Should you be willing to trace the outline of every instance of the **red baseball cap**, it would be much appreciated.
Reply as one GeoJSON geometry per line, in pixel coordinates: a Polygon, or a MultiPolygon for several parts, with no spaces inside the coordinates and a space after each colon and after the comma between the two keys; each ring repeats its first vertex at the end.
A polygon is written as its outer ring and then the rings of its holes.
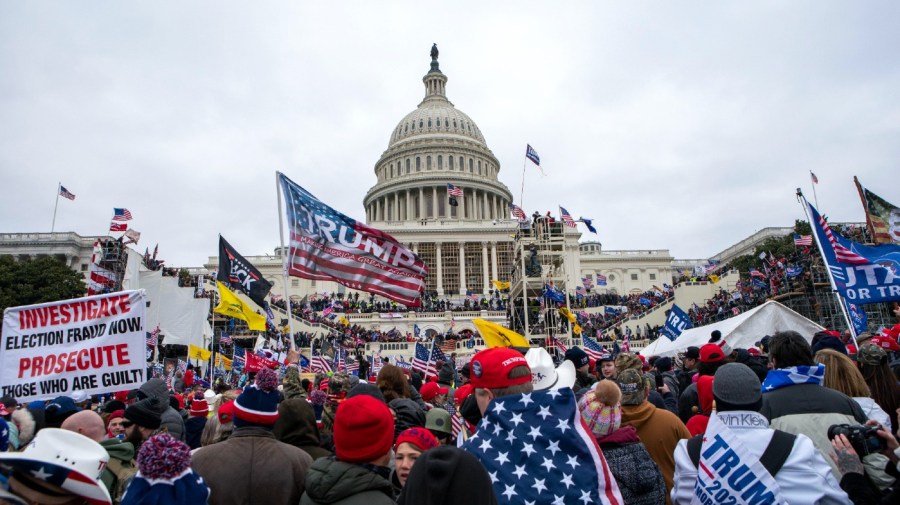
{"type": "Polygon", "coordinates": [[[435,382],[428,382],[421,387],[420,391],[419,391],[424,401],[429,402],[433,400],[435,396],[442,394],[447,394],[450,390],[447,388],[441,387],[435,382]]]}
{"type": "Polygon", "coordinates": [[[713,363],[722,361],[726,357],[721,347],[714,343],[709,343],[704,345],[700,349],[700,361],[703,363],[713,363]]]}
{"type": "Polygon", "coordinates": [[[494,389],[499,389],[521,384],[531,381],[530,368],[525,358],[520,352],[508,347],[496,347],[481,351],[474,356],[471,361],[471,383],[475,388],[494,389]],[[518,378],[509,378],[509,373],[518,366],[528,367],[529,373],[518,378]]]}
{"type": "Polygon", "coordinates": [[[892,351],[900,351],[900,345],[896,340],[889,337],[883,336],[876,336],[871,339],[866,343],[874,344],[887,350],[892,351]]]}
{"type": "Polygon", "coordinates": [[[463,401],[473,392],[474,388],[470,383],[457,389],[454,394],[454,400],[457,407],[461,405],[463,401]]]}
{"type": "Polygon", "coordinates": [[[747,349],[748,353],[752,356],[757,357],[761,356],[761,353],[759,349],[754,347],[752,347],[747,349]]]}

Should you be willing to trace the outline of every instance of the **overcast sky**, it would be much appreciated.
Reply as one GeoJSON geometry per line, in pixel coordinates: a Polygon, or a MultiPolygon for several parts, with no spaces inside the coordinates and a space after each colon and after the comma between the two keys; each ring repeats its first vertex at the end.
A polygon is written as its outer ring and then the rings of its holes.
{"type": "Polygon", "coordinates": [[[271,253],[279,243],[274,171],[280,170],[325,202],[356,219],[365,219],[362,198],[376,180],[373,170],[395,126],[425,96],[421,78],[429,69],[431,43],[437,42],[449,100],[475,120],[501,165],[500,178],[519,199],[526,142],[539,152],[547,177],[526,166],[524,205],[526,211],[568,209],[573,215],[594,218],[599,234],[581,238],[601,241],[606,249],[668,249],[677,258],[708,258],[765,226],[789,226],[804,215],[793,194],[798,186],[811,197],[810,170],[817,174],[820,210],[839,222],[865,219],[851,176],[888,200],[900,204],[900,29],[900,2],[881,2],[575,2],[273,2],[6,2],[0,3],[0,232],[49,232],[58,181],[78,196],[75,201],[60,199],[55,230],[90,235],[105,233],[113,207],[127,207],[135,217],[129,224],[144,234],[139,249],[159,243],[159,254],[170,266],[199,266],[215,253],[220,232],[244,255],[271,253]]]}

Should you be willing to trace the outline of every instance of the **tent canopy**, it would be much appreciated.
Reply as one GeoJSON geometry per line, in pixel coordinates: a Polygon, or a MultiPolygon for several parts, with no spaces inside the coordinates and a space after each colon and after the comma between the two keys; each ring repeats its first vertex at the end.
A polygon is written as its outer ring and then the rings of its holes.
{"type": "Polygon", "coordinates": [[[719,330],[724,338],[733,349],[753,347],[762,337],[781,331],[790,330],[796,331],[810,342],[815,333],[824,329],[824,328],[776,301],[769,301],[764,304],[732,318],[704,326],[684,330],[674,342],[665,337],[659,338],[641,351],[643,356],[672,356],[690,346],[700,347],[708,342],[712,331],[719,330]]]}

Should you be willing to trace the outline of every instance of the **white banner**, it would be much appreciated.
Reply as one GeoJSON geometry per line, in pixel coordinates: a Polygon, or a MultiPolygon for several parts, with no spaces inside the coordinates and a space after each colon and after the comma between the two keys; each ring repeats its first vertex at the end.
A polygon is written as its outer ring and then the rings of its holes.
{"type": "Polygon", "coordinates": [[[781,505],[785,503],[782,498],[779,485],[760,462],[751,455],[741,441],[721,419],[718,414],[712,413],[703,440],[698,468],[698,476],[691,505],[730,504],[734,505],[759,504],[781,505]]]}
{"type": "Polygon", "coordinates": [[[7,308],[4,313],[0,351],[0,390],[22,402],[51,399],[63,395],[70,396],[77,392],[87,395],[133,389],[145,381],[146,361],[145,295],[142,291],[125,291],[37,305],[7,308]]]}

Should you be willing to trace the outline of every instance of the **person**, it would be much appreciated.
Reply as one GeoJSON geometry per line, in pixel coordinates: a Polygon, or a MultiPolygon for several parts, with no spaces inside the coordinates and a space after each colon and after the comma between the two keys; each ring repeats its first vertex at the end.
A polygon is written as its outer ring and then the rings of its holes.
{"type": "Polygon", "coordinates": [[[825,367],[814,362],[810,346],[804,337],[794,331],[783,331],[772,335],[769,341],[769,361],[772,368],[762,384],[763,404],[760,412],[769,422],[772,428],[795,434],[802,434],[809,437],[823,456],[832,466],[835,478],[839,477],[838,470],[829,457],[832,447],[827,435],[830,425],[840,424],[861,425],[868,420],[857,402],[842,393],[822,386],[825,367]]]}
{"type": "Polygon", "coordinates": [[[862,375],[872,393],[872,397],[875,401],[890,417],[890,427],[900,428],[900,421],[898,421],[897,409],[900,408],[900,386],[888,364],[888,355],[884,348],[875,344],[862,344],[859,349],[857,358],[859,362],[862,375]]]}
{"type": "Polygon", "coordinates": [[[590,361],[589,357],[585,351],[579,347],[574,346],[567,349],[565,353],[565,360],[572,362],[575,368],[576,374],[575,384],[572,389],[577,393],[583,389],[591,386],[595,382],[589,373],[590,365],[590,361]]]}
{"type": "Polygon", "coordinates": [[[576,382],[577,378],[575,366],[571,360],[565,360],[557,367],[554,366],[552,358],[545,348],[541,347],[536,347],[528,350],[525,355],[526,362],[531,370],[533,390],[540,390],[568,388],[573,388],[576,382]]]}
{"type": "Polygon", "coordinates": [[[678,380],[674,372],[672,371],[673,363],[671,358],[664,356],[656,359],[653,366],[654,371],[650,372],[655,376],[659,375],[662,379],[662,383],[666,385],[668,389],[676,399],[680,397],[680,388],[678,380]]]}
{"type": "Polygon", "coordinates": [[[615,381],[617,374],[617,370],[615,364],[615,357],[609,353],[605,353],[597,360],[602,379],[615,381]]]}
{"type": "MultiPolygon", "coordinates": [[[[699,348],[699,362],[696,376],[713,376],[718,368],[726,363],[725,358],[725,354],[720,346],[714,343],[708,343],[699,348]]],[[[686,423],[701,408],[699,395],[697,390],[696,381],[683,390],[678,400],[678,415],[681,420],[686,423]]]]}
{"type": "Polygon", "coordinates": [[[109,459],[107,452],[96,442],[76,432],[57,428],[45,428],[37,432],[32,442],[20,452],[0,452],[0,462],[12,470],[9,479],[9,493],[32,504],[112,504],[109,492],[101,480],[101,474],[109,459]]]}
{"type": "Polygon", "coordinates": [[[138,472],[128,487],[121,501],[121,505],[206,504],[210,496],[210,489],[199,475],[192,470],[190,448],[183,442],[166,433],[159,433],[151,437],[142,445],[137,458],[138,472]]]}
{"type": "Polygon", "coordinates": [[[144,441],[159,430],[161,426],[161,417],[160,410],[158,405],[159,399],[155,397],[149,397],[134,403],[126,408],[124,414],[125,421],[123,423],[125,437],[125,441],[130,442],[136,451],[144,441]]]}
{"type": "Polygon", "coordinates": [[[401,490],[404,486],[408,476],[418,458],[425,452],[438,446],[439,442],[426,428],[411,428],[404,431],[398,436],[394,446],[394,471],[391,477],[391,481],[397,491],[401,490]]]}
{"type": "Polygon", "coordinates": [[[453,436],[453,429],[451,416],[447,410],[443,408],[436,408],[426,412],[426,421],[425,426],[437,440],[440,445],[455,445],[455,439],[453,436]]]}
{"type": "Polygon", "coordinates": [[[163,425],[166,431],[176,438],[183,441],[185,440],[184,420],[176,409],[171,407],[168,389],[164,380],[157,378],[152,378],[144,383],[136,390],[129,393],[129,399],[135,398],[141,400],[148,398],[156,398],[159,402],[155,404],[159,411],[163,425]]]}
{"type": "Polygon", "coordinates": [[[586,425],[596,439],[622,494],[625,504],[657,505],[665,501],[666,492],[665,483],[657,465],[652,459],[644,446],[639,439],[634,426],[621,426],[621,400],[622,394],[615,381],[600,381],[579,400],[579,410],[586,425]]]}
{"type": "Polygon", "coordinates": [[[446,401],[447,396],[449,392],[449,388],[440,386],[437,382],[428,382],[423,384],[420,390],[420,393],[426,405],[426,410],[429,411],[436,407],[443,408],[446,401]]]}
{"type": "Polygon", "coordinates": [[[207,401],[202,393],[194,393],[194,397],[190,404],[189,417],[185,424],[185,440],[191,449],[198,449],[201,445],[201,436],[207,421],[209,410],[207,401]]]}
{"type": "Polygon", "coordinates": [[[393,416],[384,402],[366,394],[360,394],[346,399],[335,413],[334,428],[335,455],[317,460],[311,465],[305,484],[305,491],[300,501],[300,505],[394,505],[393,487],[390,481],[390,464],[394,429],[393,416]]]}
{"type": "Polygon", "coordinates": [[[277,440],[299,448],[305,452],[314,460],[330,456],[332,452],[321,447],[321,438],[316,422],[315,412],[311,404],[304,397],[296,396],[283,400],[278,406],[278,417],[273,429],[273,434],[277,440]]]}
{"type": "MultiPolygon", "coordinates": [[[[880,494],[871,487],[865,476],[864,466],[853,446],[844,434],[839,434],[831,441],[835,452],[830,456],[843,476],[840,481],[840,486],[848,495],[854,505],[894,505],[900,502],[900,485],[896,485],[884,494],[880,494]]],[[[889,458],[894,475],[900,473],[900,444],[892,434],[874,421],[870,421],[866,424],[872,427],[879,427],[875,434],[882,439],[885,447],[880,454],[889,458]]]]}
{"type": "Polygon", "coordinates": [[[209,501],[210,505],[246,504],[246,497],[250,496],[262,503],[296,505],[304,491],[304,481],[313,459],[302,449],[277,441],[271,432],[278,418],[277,406],[279,397],[276,373],[265,367],[257,373],[253,384],[246,386],[234,404],[234,431],[226,441],[204,447],[194,454],[193,468],[208,484],[212,492],[209,501]]]}
{"type": "Polygon", "coordinates": [[[98,443],[106,450],[109,457],[108,463],[101,473],[101,479],[113,499],[118,503],[137,471],[135,460],[135,450],[132,443],[114,438],[107,438],[102,419],[97,413],[89,410],[83,410],[68,417],[62,424],[61,429],[72,431],[80,434],[98,443]]]}
{"type": "Polygon", "coordinates": [[[123,409],[112,411],[107,418],[107,436],[110,438],[124,438],[124,428],[123,424],[124,420],[124,407],[123,409]]]}
{"type": "Polygon", "coordinates": [[[679,391],[684,392],[693,382],[693,377],[696,373],[700,357],[700,351],[699,347],[693,346],[689,346],[685,351],[682,357],[682,366],[677,375],[679,386],[679,391]]]}
{"type": "Polygon", "coordinates": [[[488,473],[476,458],[467,452],[452,446],[442,446],[423,453],[410,473],[398,500],[398,505],[417,505],[421,504],[440,505],[494,505],[498,504],[488,473]]]}
{"type": "MultiPolygon", "coordinates": [[[[764,402],[757,375],[746,365],[734,363],[724,365],[716,371],[712,385],[713,395],[717,410],[715,414],[728,428],[737,440],[741,442],[753,460],[767,459],[764,455],[771,443],[774,450],[790,448],[790,452],[785,450],[783,463],[774,469],[766,468],[780,487],[780,503],[846,504],[847,497],[829,470],[829,466],[809,438],[803,435],[775,435],[779,430],[771,429],[765,418],[758,413],[764,402]]],[[[691,454],[690,443],[686,440],[678,443],[675,453],[676,467],[671,498],[673,504],[689,504],[693,501],[698,469],[691,454]]],[[[702,444],[702,436],[698,435],[693,442],[702,444]]],[[[703,445],[696,445],[698,458],[703,445]]]]}
{"type": "Polygon", "coordinates": [[[647,401],[651,387],[649,380],[644,378],[639,371],[629,368],[619,373],[617,383],[622,393],[622,424],[634,427],[640,440],[644,443],[651,457],[658,466],[665,482],[667,495],[671,491],[675,464],[673,454],[679,440],[691,437],[683,422],[674,414],[667,410],[658,408],[647,401]]]}
{"type": "MultiPolygon", "coordinates": [[[[891,432],[892,426],[889,415],[872,399],[870,390],[856,364],[846,355],[832,349],[822,349],[815,354],[816,363],[822,364],[825,368],[823,383],[825,387],[838,391],[854,399],[862,409],[866,417],[877,421],[891,432]]],[[[882,350],[877,347],[869,345],[870,349],[863,350],[863,358],[869,358],[882,350]]]]}

